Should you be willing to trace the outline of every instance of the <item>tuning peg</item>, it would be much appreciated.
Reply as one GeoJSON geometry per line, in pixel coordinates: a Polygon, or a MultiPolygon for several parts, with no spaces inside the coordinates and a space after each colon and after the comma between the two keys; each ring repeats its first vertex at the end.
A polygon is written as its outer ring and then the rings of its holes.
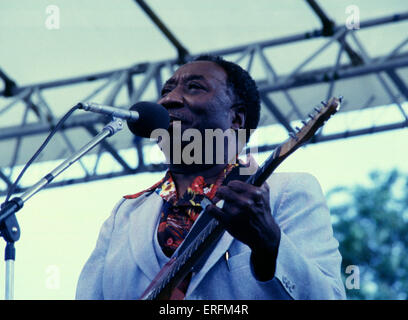
{"type": "Polygon", "coordinates": [[[302,125],[307,125],[307,122],[304,120],[300,121],[304,124],[302,125]]]}
{"type": "Polygon", "coordinates": [[[343,96],[339,96],[338,101],[339,99],[340,104],[342,102],[343,98],[343,96]]]}
{"type": "Polygon", "coordinates": [[[299,132],[302,130],[300,128],[296,126],[295,129],[299,132]]]}
{"type": "Polygon", "coordinates": [[[322,108],[314,107],[314,110],[318,113],[320,113],[321,109],[322,108]]]}
{"type": "Polygon", "coordinates": [[[321,105],[322,103],[325,107],[327,104],[327,102],[323,101],[321,101],[321,105]]]}
{"type": "Polygon", "coordinates": [[[295,133],[294,132],[290,132],[289,135],[290,137],[296,140],[298,139],[295,133]]]}

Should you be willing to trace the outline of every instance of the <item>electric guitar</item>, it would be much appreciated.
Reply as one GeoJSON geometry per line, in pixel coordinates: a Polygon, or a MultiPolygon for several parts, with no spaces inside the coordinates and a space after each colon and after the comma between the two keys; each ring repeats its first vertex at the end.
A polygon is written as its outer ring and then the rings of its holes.
{"type": "MultiPolygon", "coordinates": [[[[139,299],[143,300],[169,300],[173,292],[177,292],[177,287],[186,276],[189,275],[197,264],[202,262],[212,250],[217,241],[225,231],[216,219],[211,217],[207,213],[205,224],[198,230],[193,227],[190,233],[195,229],[194,236],[189,235],[181,245],[184,250],[176,250],[177,256],[171,258],[167,264],[163,267],[139,299]]],[[[246,182],[256,186],[261,186],[277,167],[280,163],[301,146],[308,142],[314,135],[319,128],[323,126],[328,119],[339,110],[342,97],[338,98],[332,98],[320,108],[314,108],[315,112],[309,114],[309,121],[302,121],[303,125],[302,129],[296,128],[298,132],[290,134],[290,138],[278,146],[264,163],[257,170],[255,174],[246,179],[246,182]]],[[[205,214],[205,207],[213,203],[206,198],[201,202],[202,210],[200,215],[205,214]]],[[[183,294],[179,296],[183,299],[183,294]]]]}

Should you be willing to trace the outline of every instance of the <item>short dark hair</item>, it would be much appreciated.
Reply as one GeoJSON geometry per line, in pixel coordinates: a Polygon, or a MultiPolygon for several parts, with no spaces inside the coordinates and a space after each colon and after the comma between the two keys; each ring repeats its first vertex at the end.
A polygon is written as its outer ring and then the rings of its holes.
{"type": "MultiPolygon", "coordinates": [[[[194,58],[193,61],[208,61],[213,62],[223,68],[227,75],[227,85],[238,99],[246,106],[246,110],[245,129],[256,129],[258,125],[260,117],[260,101],[259,92],[256,83],[247,71],[237,64],[223,59],[221,56],[209,55],[201,55],[194,58]]],[[[247,142],[249,139],[249,134],[247,134],[247,142]]]]}

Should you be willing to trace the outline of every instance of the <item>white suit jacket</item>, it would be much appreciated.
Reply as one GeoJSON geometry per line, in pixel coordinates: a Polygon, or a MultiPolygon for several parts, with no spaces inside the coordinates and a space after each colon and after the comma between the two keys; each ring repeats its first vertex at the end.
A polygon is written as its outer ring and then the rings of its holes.
{"type": "MultiPolygon", "coordinates": [[[[333,236],[329,211],[319,184],[312,175],[300,173],[273,173],[267,182],[270,188],[271,213],[281,229],[281,236],[274,278],[266,282],[258,281],[253,272],[250,260],[251,249],[225,232],[206,262],[198,273],[193,276],[186,294],[186,299],[226,300],[243,299],[251,300],[282,299],[345,299],[345,292],[341,277],[341,256],[338,250],[338,242],[333,236]],[[230,257],[227,264],[224,253],[228,250],[230,257]]],[[[154,192],[132,199],[122,199],[102,226],[95,248],[85,265],[78,280],[76,299],[138,299],[159,271],[167,259],[158,247],[157,236],[158,219],[163,201],[159,195],[154,192]]]]}

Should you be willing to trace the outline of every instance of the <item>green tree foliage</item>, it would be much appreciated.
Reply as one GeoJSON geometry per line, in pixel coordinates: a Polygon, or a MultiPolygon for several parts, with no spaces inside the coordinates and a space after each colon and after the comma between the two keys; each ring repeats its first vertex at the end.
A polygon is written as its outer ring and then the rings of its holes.
{"type": "Polygon", "coordinates": [[[346,286],[347,298],[352,299],[408,299],[408,176],[395,170],[386,173],[374,172],[370,174],[370,184],[336,188],[328,193],[328,201],[332,216],[334,233],[340,244],[340,251],[343,257],[342,272],[346,286]],[[359,271],[359,283],[352,280],[358,275],[355,271],[359,271]]]}

